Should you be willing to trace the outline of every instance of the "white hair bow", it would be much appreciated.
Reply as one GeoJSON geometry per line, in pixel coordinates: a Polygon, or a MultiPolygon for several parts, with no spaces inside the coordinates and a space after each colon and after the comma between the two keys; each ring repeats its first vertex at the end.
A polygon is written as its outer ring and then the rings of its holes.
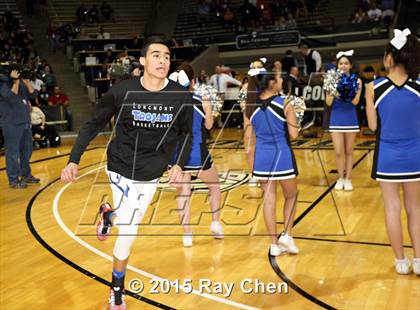
{"type": "Polygon", "coordinates": [[[250,69],[248,72],[248,75],[251,76],[255,76],[263,72],[264,72],[268,71],[264,68],[252,68],[254,69],[250,69]]]}
{"type": "Polygon", "coordinates": [[[178,72],[174,72],[169,75],[169,79],[180,84],[185,87],[187,87],[190,85],[190,81],[187,75],[184,70],[182,70],[178,72]]]}
{"type": "Polygon", "coordinates": [[[411,34],[411,31],[407,28],[406,28],[402,31],[398,29],[394,29],[394,37],[390,42],[395,48],[399,50],[406,44],[407,40],[407,36],[411,34]]]}
{"type": "MultiPolygon", "coordinates": [[[[264,65],[267,61],[267,58],[263,57],[264,58],[259,58],[259,62],[260,60],[264,65]]],[[[252,62],[251,62],[249,67],[252,68],[253,68],[253,65],[255,61],[254,61],[252,62]]]]}
{"type": "Polygon", "coordinates": [[[351,57],[354,53],[354,50],[350,50],[346,51],[341,51],[336,54],[336,59],[338,59],[342,57],[343,56],[351,57]]]}

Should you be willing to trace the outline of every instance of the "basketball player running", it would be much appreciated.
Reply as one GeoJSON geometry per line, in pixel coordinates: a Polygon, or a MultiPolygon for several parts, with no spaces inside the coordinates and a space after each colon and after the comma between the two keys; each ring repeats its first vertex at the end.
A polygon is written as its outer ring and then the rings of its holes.
{"type": "Polygon", "coordinates": [[[395,36],[386,47],[383,61],[385,68],[390,71],[387,76],[379,78],[368,84],[366,92],[367,113],[369,128],[377,131],[377,135],[372,177],[379,182],[384,202],[387,232],[395,255],[395,271],[400,274],[409,274],[411,270],[411,263],[404,253],[403,246],[403,234],[401,224],[401,211],[400,188],[402,188],[404,205],[406,210],[408,221],[408,228],[414,251],[413,267],[415,274],[420,275],[420,159],[420,81],[418,77],[420,64],[420,43],[417,37],[410,34],[409,28],[402,31],[395,29],[395,36]]]}
{"type": "Polygon", "coordinates": [[[297,198],[297,186],[296,177],[298,173],[293,153],[289,141],[289,134],[293,139],[298,136],[296,116],[293,108],[284,97],[278,95],[282,88],[282,79],[277,73],[268,73],[264,67],[248,71],[250,76],[247,96],[246,115],[249,119],[256,136],[255,153],[253,167],[253,177],[259,180],[264,193],[264,201],[263,210],[265,223],[271,239],[270,255],[277,256],[284,252],[295,254],[299,252],[291,235],[295,212],[295,206],[297,198]],[[277,241],[276,216],[276,204],[277,180],[281,184],[285,201],[283,210],[285,227],[284,232],[277,241]]]}
{"type": "MultiPolygon", "coordinates": [[[[209,191],[209,198],[212,214],[212,222],[210,228],[213,235],[216,239],[220,239],[224,238],[222,227],[220,221],[220,203],[221,195],[218,174],[208,150],[206,143],[206,129],[209,130],[213,127],[213,120],[212,109],[209,101],[198,94],[194,92],[193,97],[193,116],[192,135],[191,152],[187,162],[184,167],[184,171],[182,181],[177,188],[178,195],[177,200],[180,220],[184,230],[183,243],[184,247],[191,247],[193,242],[193,237],[190,224],[191,173],[196,173],[198,178],[204,182],[208,187],[209,191]]],[[[169,78],[179,83],[185,87],[188,87],[191,93],[194,88],[194,72],[192,66],[187,63],[182,63],[179,68],[180,71],[172,73],[169,78]]]]}
{"type": "MultiPolygon", "coordinates": [[[[338,97],[334,97],[328,93],[326,95],[326,103],[328,106],[332,106],[330,114],[328,131],[331,133],[336,156],[336,161],[339,178],[336,183],[335,188],[337,190],[343,190],[350,191],[354,189],[351,180],[351,176],[353,165],[353,147],[356,135],[356,133],[360,131],[356,108],[356,106],[359,102],[361,93],[361,80],[358,78],[358,83],[359,87],[355,97],[350,101],[346,101],[338,97]]],[[[343,75],[347,75],[351,74],[352,64],[352,57],[354,50],[344,51],[346,52],[340,51],[336,56],[338,69],[342,71],[343,75]]]]}
{"type": "Polygon", "coordinates": [[[136,237],[138,227],[156,190],[159,178],[167,168],[168,163],[180,138],[185,136],[176,164],[169,170],[169,182],[173,184],[182,181],[182,169],[189,155],[192,120],[192,96],[180,85],[166,78],[170,65],[170,51],[165,43],[158,41],[149,41],[143,48],[140,62],[144,67],[144,77],[123,81],[113,87],[100,99],[93,116],[81,129],[71,152],[69,163],[63,170],[61,176],[62,182],[71,182],[76,180],[80,158],[89,143],[114,115],[116,117],[115,138],[109,143],[108,154],[107,171],[113,195],[114,209],[107,203],[100,205],[100,219],[97,229],[98,239],[104,240],[109,236],[111,225],[120,228],[113,252],[114,259],[112,277],[112,287],[110,291],[109,302],[110,309],[127,309],[124,297],[124,278],[131,247],[136,237]]]}

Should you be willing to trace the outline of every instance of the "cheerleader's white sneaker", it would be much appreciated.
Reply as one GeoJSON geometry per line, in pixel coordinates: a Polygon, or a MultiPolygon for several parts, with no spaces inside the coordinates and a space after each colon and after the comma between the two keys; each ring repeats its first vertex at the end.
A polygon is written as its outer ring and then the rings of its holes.
{"type": "Polygon", "coordinates": [[[411,264],[409,260],[405,257],[404,259],[395,259],[395,269],[398,274],[405,275],[409,274],[411,271],[411,264]]]}
{"type": "Polygon", "coordinates": [[[343,190],[344,186],[344,184],[345,180],[341,178],[339,178],[336,183],[334,189],[337,190],[343,190]]]}
{"type": "Polygon", "coordinates": [[[288,253],[293,254],[297,254],[299,253],[299,249],[298,248],[295,244],[293,238],[286,233],[285,233],[281,235],[278,240],[280,246],[284,248],[288,253]]]}
{"type": "Polygon", "coordinates": [[[270,249],[270,255],[273,256],[277,256],[281,255],[281,254],[286,252],[286,250],[281,246],[277,244],[271,244],[270,249]]]}
{"type": "Polygon", "coordinates": [[[185,233],[183,236],[183,246],[186,247],[192,247],[193,243],[193,237],[192,233],[185,233]]]}
{"type": "Polygon", "coordinates": [[[352,191],[353,189],[352,181],[348,179],[344,180],[344,190],[347,191],[352,191]]]}
{"type": "Polygon", "coordinates": [[[416,275],[420,276],[420,258],[413,258],[413,270],[416,275]]]}

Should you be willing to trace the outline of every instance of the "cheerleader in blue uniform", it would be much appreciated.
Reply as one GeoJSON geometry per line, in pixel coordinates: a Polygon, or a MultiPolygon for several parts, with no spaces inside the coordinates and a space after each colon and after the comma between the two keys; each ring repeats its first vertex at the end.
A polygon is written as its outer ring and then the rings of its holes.
{"type": "MultiPolygon", "coordinates": [[[[213,123],[213,118],[211,105],[209,101],[204,99],[199,94],[193,93],[194,105],[192,131],[193,135],[192,139],[190,156],[184,168],[183,178],[177,189],[178,194],[177,201],[180,220],[184,230],[183,243],[184,247],[191,247],[193,242],[193,237],[190,223],[191,172],[197,174],[197,178],[201,180],[208,186],[209,192],[209,198],[212,214],[212,222],[210,228],[213,235],[216,239],[224,239],[223,230],[220,221],[220,203],[221,195],[218,174],[208,150],[206,143],[206,130],[212,129],[213,123]]],[[[178,71],[172,74],[168,77],[193,91],[194,85],[194,72],[192,67],[187,63],[182,63],[178,71]]]]}
{"type": "Polygon", "coordinates": [[[299,251],[294,242],[291,231],[293,225],[297,195],[297,186],[296,177],[298,173],[294,156],[289,141],[289,136],[295,139],[298,135],[296,116],[292,105],[288,103],[285,97],[278,95],[282,88],[282,78],[277,74],[267,72],[265,68],[256,68],[249,71],[249,79],[246,108],[245,112],[250,121],[256,137],[255,151],[253,169],[253,177],[259,180],[264,193],[264,201],[263,210],[265,223],[271,239],[270,255],[276,256],[285,251],[296,255],[299,251]],[[285,230],[278,240],[277,237],[276,220],[277,182],[281,185],[285,199],[283,212],[284,216],[285,230]]]}
{"type": "MultiPolygon", "coordinates": [[[[356,106],[359,102],[361,93],[361,80],[358,79],[359,88],[355,96],[352,100],[345,101],[339,97],[335,97],[328,93],[326,95],[326,104],[331,107],[328,131],[331,132],[336,158],[337,169],[339,176],[335,186],[336,190],[343,190],[350,191],[354,189],[351,180],[351,176],[353,165],[353,145],[355,140],[356,134],[360,129],[357,115],[356,106]]],[[[353,50],[344,52],[339,52],[336,57],[337,59],[337,68],[343,72],[343,75],[351,75],[353,50]]]]}
{"type": "Polygon", "coordinates": [[[377,131],[377,136],[372,173],[372,177],[379,181],[384,202],[387,232],[395,255],[395,269],[398,274],[407,274],[411,272],[411,263],[405,255],[403,248],[403,235],[401,221],[400,187],[403,191],[403,198],[408,220],[408,228],[414,251],[414,257],[412,266],[416,274],[420,276],[420,81],[418,77],[420,64],[420,43],[417,37],[411,35],[409,29],[402,31],[395,29],[395,36],[386,47],[384,58],[384,65],[389,73],[386,77],[378,78],[369,84],[366,91],[367,112],[369,128],[377,131]]]}

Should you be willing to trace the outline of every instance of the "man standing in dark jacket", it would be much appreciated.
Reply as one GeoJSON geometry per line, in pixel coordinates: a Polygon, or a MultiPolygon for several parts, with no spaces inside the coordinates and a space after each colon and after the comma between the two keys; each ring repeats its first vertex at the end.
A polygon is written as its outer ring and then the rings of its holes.
{"type": "Polygon", "coordinates": [[[0,76],[0,126],[2,129],[5,141],[6,169],[10,187],[17,189],[26,188],[28,183],[39,183],[40,180],[32,176],[29,163],[32,152],[32,135],[30,113],[30,104],[29,100],[36,98],[37,94],[28,79],[20,79],[18,71],[12,70],[9,77],[4,71],[0,76]]]}
{"type": "Polygon", "coordinates": [[[170,51],[166,43],[153,41],[146,43],[139,61],[144,68],[144,75],[120,82],[110,89],[99,101],[92,119],[82,127],[71,152],[69,163],[62,171],[61,179],[65,182],[71,182],[75,180],[81,156],[89,143],[114,115],[116,120],[115,129],[115,136],[109,144],[107,152],[108,157],[107,170],[113,195],[114,209],[107,203],[100,205],[100,219],[97,229],[98,240],[105,240],[109,235],[111,226],[118,227],[119,233],[115,243],[112,278],[112,287],[110,291],[109,302],[110,309],[126,309],[124,298],[125,272],[132,245],[137,235],[138,227],[155,193],[159,179],[166,169],[178,143],[181,147],[176,163],[169,171],[169,183],[176,185],[182,181],[182,170],[189,157],[190,151],[193,109],[192,104],[192,96],[187,89],[166,78],[170,67],[170,51]]]}

